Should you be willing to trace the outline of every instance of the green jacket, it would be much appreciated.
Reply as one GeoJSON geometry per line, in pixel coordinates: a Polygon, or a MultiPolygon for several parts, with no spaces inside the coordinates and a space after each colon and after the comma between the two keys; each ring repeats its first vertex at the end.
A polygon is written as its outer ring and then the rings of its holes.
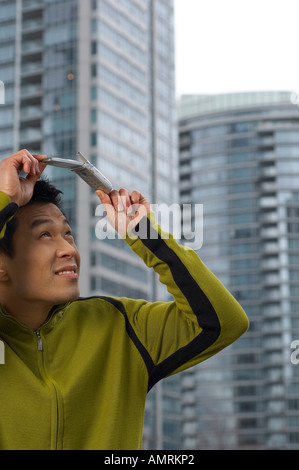
{"type": "MultiPolygon", "coordinates": [[[[36,332],[23,325],[1,307],[0,312],[0,338],[5,348],[5,363],[0,365],[0,450],[58,449],[75,450],[102,449],[106,450],[141,449],[145,402],[148,391],[161,379],[195,365],[215,354],[236,340],[248,327],[248,320],[242,308],[215,276],[205,266],[194,251],[179,245],[171,236],[167,238],[149,216],[141,221],[151,232],[152,237],[147,239],[126,239],[133,251],[158,273],[174,300],[167,302],[150,302],[143,300],[97,296],[79,299],[53,308],[45,324],[36,332]]],[[[13,216],[17,209],[4,194],[0,193],[0,230],[3,236],[6,221],[13,216]]]]}

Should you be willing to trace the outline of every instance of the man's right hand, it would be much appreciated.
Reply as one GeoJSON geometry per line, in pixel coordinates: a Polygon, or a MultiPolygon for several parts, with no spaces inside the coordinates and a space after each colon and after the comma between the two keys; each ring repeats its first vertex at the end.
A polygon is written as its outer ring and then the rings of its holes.
{"type": "Polygon", "coordinates": [[[16,203],[20,207],[28,203],[32,197],[34,186],[46,166],[46,164],[41,163],[45,156],[46,155],[32,155],[27,150],[23,149],[11,156],[2,160],[0,163],[0,191],[7,194],[10,197],[11,201],[16,203]],[[19,175],[22,170],[27,174],[27,178],[20,177],[19,175]]]}

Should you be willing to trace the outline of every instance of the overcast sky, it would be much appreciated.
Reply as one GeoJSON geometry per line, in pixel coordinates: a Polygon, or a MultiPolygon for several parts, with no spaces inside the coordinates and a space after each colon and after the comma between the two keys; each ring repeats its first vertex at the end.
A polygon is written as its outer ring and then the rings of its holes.
{"type": "Polygon", "coordinates": [[[242,91],[284,90],[299,91],[299,0],[175,0],[176,63],[176,85],[177,95],[192,93],[220,93],[242,91]]]}

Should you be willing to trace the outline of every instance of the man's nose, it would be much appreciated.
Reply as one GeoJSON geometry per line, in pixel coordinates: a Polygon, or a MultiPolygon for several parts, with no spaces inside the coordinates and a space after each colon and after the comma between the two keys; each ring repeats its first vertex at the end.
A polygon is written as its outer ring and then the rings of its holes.
{"type": "Polygon", "coordinates": [[[58,257],[63,257],[72,258],[75,254],[77,250],[75,245],[74,245],[70,243],[62,237],[59,239],[58,246],[56,252],[58,257]]]}

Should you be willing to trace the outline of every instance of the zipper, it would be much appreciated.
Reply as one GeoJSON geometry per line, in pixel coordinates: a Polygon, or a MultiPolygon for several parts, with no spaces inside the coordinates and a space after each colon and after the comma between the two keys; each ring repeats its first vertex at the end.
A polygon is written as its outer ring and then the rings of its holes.
{"type": "MultiPolygon", "coordinates": [[[[37,364],[41,379],[48,388],[51,407],[50,430],[50,450],[62,450],[63,448],[63,400],[60,388],[47,369],[47,345],[45,340],[44,342],[41,336],[40,329],[33,330],[19,322],[16,318],[7,313],[0,304],[0,318],[3,317],[8,321],[13,323],[26,332],[30,331],[32,340],[36,335],[37,341],[37,364]]],[[[63,306],[56,306],[51,309],[47,321],[42,325],[43,327],[49,323],[58,309],[59,310],[64,311],[71,303],[70,301],[63,306]]]]}
{"type": "Polygon", "coordinates": [[[40,330],[33,330],[37,338],[38,362],[40,374],[42,379],[47,386],[49,391],[51,403],[51,431],[50,450],[62,450],[63,418],[62,420],[63,408],[62,399],[60,391],[54,379],[49,374],[47,369],[46,358],[47,353],[46,342],[43,346],[43,341],[41,337],[40,330]]]}
{"type": "Polygon", "coordinates": [[[38,351],[43,351],[43,346],[41,337],[40,332],[39,330],[36,330],[34,331],[37,337],[38,345],[38,351]]]}

